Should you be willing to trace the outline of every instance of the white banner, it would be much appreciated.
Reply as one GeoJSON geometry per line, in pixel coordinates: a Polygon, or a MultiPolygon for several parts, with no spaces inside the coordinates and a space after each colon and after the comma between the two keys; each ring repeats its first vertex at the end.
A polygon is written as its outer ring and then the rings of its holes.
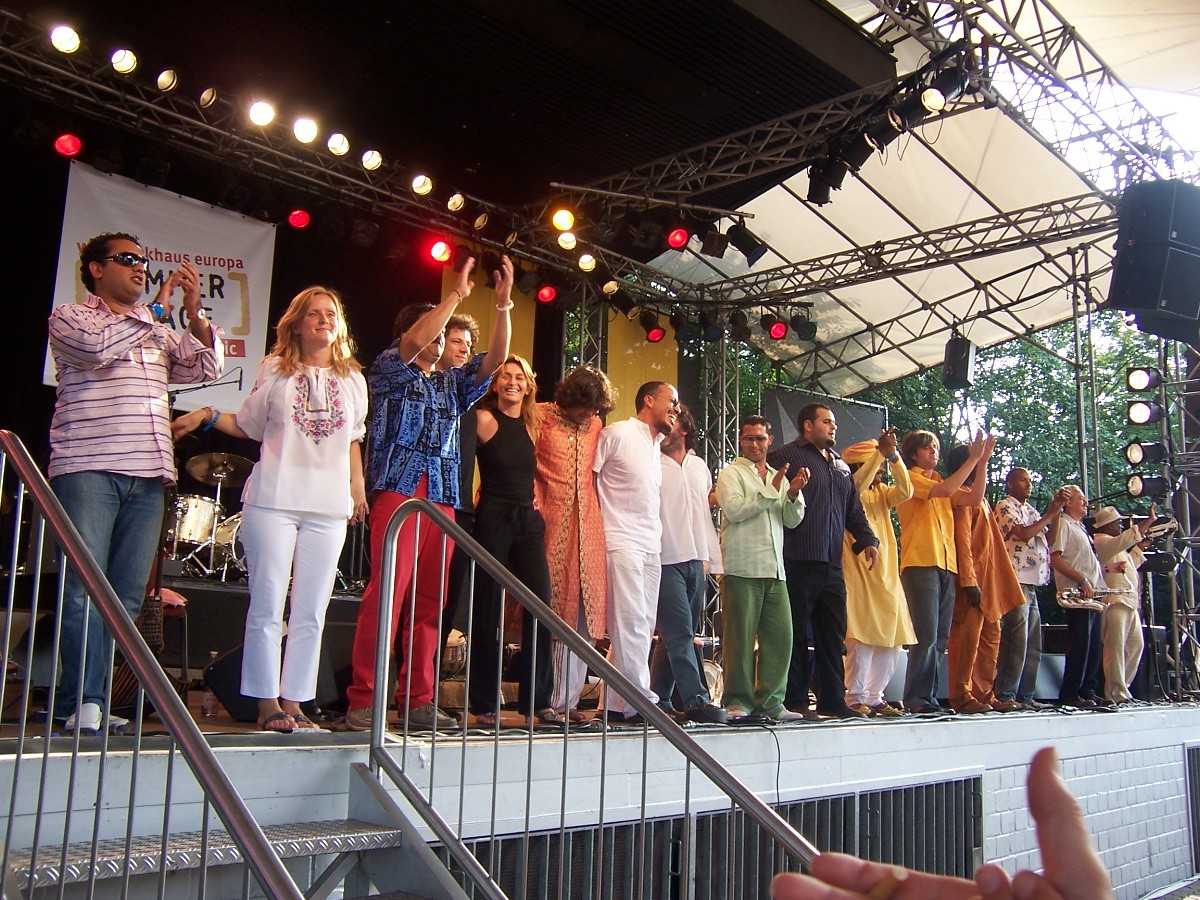
{"type": "MultiPolygon", "coordinates": [[[[103,174],[83,164],[71,162],[54,292],[54,304],[77,302],[87,294],[79,278],[79,250],[92,236],[107,232],[125,232],[137,235],[149,261],[145,302],[151,302],[166,277],[184,261],[193,264],[201,275],[201,301],[216,326],[222,329],[226,358],[224,382],[193,391],[182,388],[175,399],[178,409],[189,410],[208,405],[235,411],[249,392],[266,347],[275,233],[275,226],[119,176],[103,174]]],[[[181,292],[177,290],[172,298],[173,313],[169,325],[180,331],[181,292]]],[[[53,362],[47,348],[43,383],[56,385],[53,362]]]]}

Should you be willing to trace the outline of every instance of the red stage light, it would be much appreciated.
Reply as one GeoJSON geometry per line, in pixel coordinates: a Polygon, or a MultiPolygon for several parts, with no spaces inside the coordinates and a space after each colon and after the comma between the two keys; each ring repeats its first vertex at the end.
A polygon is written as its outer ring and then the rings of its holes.
{"type": "Polygon", "coordinates": [[[64,133],[57,138],[54,143],[55,150],[60,154],[67,157],[75,157],[82,151],[82,141],[75,135],[68,133],[64,133]]]}
{"type": "Polygon", "coordinates": [[[446,240],[438,239],[431,245],[429,253],[432,259],[443,264],[451,259],[452,249],[450,245],[446,240]]]}
{"type": "Polygon", "coordinates": [[[787,324],[782,321],[778,321],[770,325],[768,333],[772,339],[779,340],[786,336],[788,328],[787,324]]]}
{"type": "Polygon", "coordinates": [[[677,250],[682,250],[688,243],[691,237],[689,230],[683,227],[676,227],[669,231],[667,238],[667,242],[670,247],[677,250]]]}
{"type": "Polygon", "coordinates": [[[287,219],[289,225],[294,228],[299,229],[307,228],[311,221],[311,215],[305,210],[301,208],[297,208],[290,212],[287,219]]]}
{"type": "Polygon", "coordinates": [[[647,343],[659,343],[665,338],[666,332],[663,326],[656,324],[647,331],[646,337],[647,343]]]}
{"type": "Polygon", "coordinates": [[[538,301],[542,303],[551,303],[556,299],[557,291],[553,285],[547,284],[541,287],[537,292],[536,296],[538,301]]]}

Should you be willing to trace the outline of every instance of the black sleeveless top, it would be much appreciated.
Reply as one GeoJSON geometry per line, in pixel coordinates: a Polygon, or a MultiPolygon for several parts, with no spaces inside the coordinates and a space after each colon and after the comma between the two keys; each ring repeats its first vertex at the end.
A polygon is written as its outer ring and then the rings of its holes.
{"type": "Polygon", "coordinates": [[[525,506],[533,506],[533,485],[536,466],[535,450],[522,417],[512,418],[496,410],[491,410],[498,425],[497,431],[489,441],[477,445],[476,454],[479,465],[481,485],[480,491],[481,501],[495,500],[525,506]]]}

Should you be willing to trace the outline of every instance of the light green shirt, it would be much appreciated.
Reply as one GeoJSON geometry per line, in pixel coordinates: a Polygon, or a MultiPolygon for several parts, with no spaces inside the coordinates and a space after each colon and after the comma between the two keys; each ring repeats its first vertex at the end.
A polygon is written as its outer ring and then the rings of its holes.
{"type": "Polygon", "coordinates": [[[802,522],[806,508],[802,492],[793,501],[787,497],[787,481],[782,484],[782,490],[776,490],[772,483],[777,470],[767,466],[765,482],[759,475],[753,463],[740,456],[721,471],[717,481],[717,496],[723,513],[720,540],[725,573],[741,577],[785,579],[782,550],[784,527],[793,528],[802,522]]]}

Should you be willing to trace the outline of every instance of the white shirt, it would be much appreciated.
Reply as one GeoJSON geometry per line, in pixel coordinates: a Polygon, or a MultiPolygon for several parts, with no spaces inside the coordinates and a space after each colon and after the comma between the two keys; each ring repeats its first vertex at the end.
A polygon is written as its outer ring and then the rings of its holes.
{"type": "Polygon", "coordinates": [[[662,475],[659,446],[665,436],[651,431],[650,427],[636,417],[607,426],[600,433],[593,465],[605,534],[607,550],[635,550],[657,555],[661,552],[662,529],[660,517],[660,499],[662,475]]]}
{"type": "Polygon", "coordinates": [[[1107,587],[1121,592],[1110,597],[1109,602],[1123,605],[1136,610],[1140,604],[1140,581],[1138,569],[1146,559],[1138,544],[1144,537],[1136,527],[1130,527],[1115,537],[1098,531],[1093,538],[1098,559],[1106,566],[1104,581],[1107,587]],[[1120,568],[1119,563],[1124,563],[1124,571],[1108,571],[1109,568],[1120,568]]]}
{"type": "Polygon", "coordinates": [[[999,527],[1019,582],[1023,585],[1039,586],[1048,583],[1050,575],[1049,548],[1046,536],[1046,528],[1035,534],[1027,541],[1019,541],[1011,535],[1014,525],[1029,526],[1034,524],[1041,518],[1036,509],[1026,501],[1022,502],[1009,495],[1000,500],[994,508],[993,515],[999,527]]]}
{"type": "Polygon", "coordinates": [[[298,375],[284,376],[278,373],[274,356],[262,361],[252,392],[237,413],[237,424],[251,438],[262,442],[261,455],[243,491],[243,502],[259,507],[349,517],[353,511],[350,489],[349,449],[351,442],[363,438],[367,408],[367,389],[364,377],[358,371],[341,378],[327,368],[307,367],[298,375]]]}
{"type": "MultiPolygon", "coordinates": [[[[1083,524],[1070,516],[1064,514],[1060,516],[1058,529],[1051,547],[1051,552],[1062,552],[1064,558],[1069,565],[1082,574],[1091,586],[1095,588],[1104,585],[1103,571],[1083,524]]],[[[1078,587],[1076,583],[1062,573],[1054,571],[1056,586],[1059,590],[1078,587]]]]}
{"type": "Polygon", "coordinates": [[[715,535],[708,499],[712,486],[712,479],[706,464],[690,449],[681,464],[666,454],[660,452],[662,474],[660,516],[662,527],[662,544],[661,561],[663,565],[695,561],[711,562],[715,535]]]}

